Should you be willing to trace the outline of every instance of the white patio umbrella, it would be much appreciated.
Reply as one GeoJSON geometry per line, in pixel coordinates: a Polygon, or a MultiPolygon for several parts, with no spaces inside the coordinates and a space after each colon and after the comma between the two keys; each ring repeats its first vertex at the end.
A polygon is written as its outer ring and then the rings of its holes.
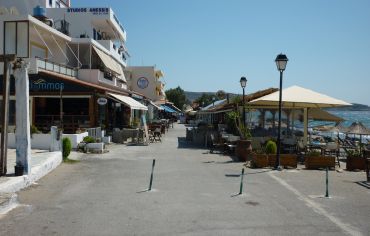
{"type": "MultiPolygon", "coordinates": [[[[282,90],[282,109],[304,109],[304,140],[308,141],[307,140],[308,116],[309,108],[325,108],[332,107],[347,106],[351,105],[351,104],[341,100],[337,99],[331,97],[308,89],[297,86],[292,86],[282,90]]],[[[249,104],[254,107],[267,108],[273,108],[278,107],[279,101],[279,91],[273,93],[251,101],[250,100],[249,104]]]]}

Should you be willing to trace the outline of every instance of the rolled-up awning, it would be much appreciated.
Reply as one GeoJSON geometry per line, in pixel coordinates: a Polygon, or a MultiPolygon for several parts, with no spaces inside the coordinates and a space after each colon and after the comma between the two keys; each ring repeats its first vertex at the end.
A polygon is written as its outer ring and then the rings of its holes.
{"type": "Polygon", "coordinates": [[[148,108],[142,104],[135,100],[130,97],[125,96],[111,93],[108,93],[109,96],[115,100],[117,100],[122,103],[128,106],[132,109],[139,110],[148,110],[148,108]]]}
{"type": "Polygon", "coordinates": [[[121,65],[108,55],[99,49],[94,46],[93,47],[95,51],[98,55],[99,57],[102,61],[105,66],[106,67],[110,70],[120,75],[123,75],[123,71],[121,65]]]}

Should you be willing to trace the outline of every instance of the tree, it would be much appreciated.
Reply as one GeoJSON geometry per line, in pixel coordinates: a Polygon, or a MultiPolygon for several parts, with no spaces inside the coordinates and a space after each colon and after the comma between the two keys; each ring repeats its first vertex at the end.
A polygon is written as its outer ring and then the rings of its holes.
{"type": "Polygon", "coordinates": [[[168,100],[174,104],[177,108],[182,109],[184,104],[186,103],[186,96],[184,90],[180,87],[178,86],[177,88],[166,90],[165,93],[168,100]]]}
{"type": "Polygon", "coordinates": [[[214,96],[213,94],[201,93],[203,94],[194,101],[200,105],[198,106],[204,107],[212,103],[213,102],[212,99],[214,96]]]}

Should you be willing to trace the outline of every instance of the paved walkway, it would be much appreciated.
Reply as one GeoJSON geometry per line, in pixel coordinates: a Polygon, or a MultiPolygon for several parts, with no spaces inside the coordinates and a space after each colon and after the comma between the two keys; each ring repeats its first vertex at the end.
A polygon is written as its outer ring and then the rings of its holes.
{"type": "Polygon", "coordinates": [[[41,150],[32,150],[31,155],[31,174],[22,176],[14,176],[14,167],[16,163],[16,156],[15,149],[8,149],[7,162],[7,175],[0,177],[0,214],[3,214],[17,205],[17,196],[16,192],[24,188],[29,186],[33,183],[38,180],[57,167],[61,163],[62,159],[61,152],[52,152],[41,150]]]}
{"type": "Polygon", "coordinates": [[[191,146],[185,140],[185,129],[183,125],[176,125],[160,142],[144,146],[110,145],[110,153],[82,155],[81,162],[74,164],[63,164],[33,187],[20,192],[19,197],[22,206],[12,211],[0,220],[0,235],[172,235],[369,235],[370,190],[355,183],[364,179],[364,172],[330,172],[330,199],[322,198],[325,188],[324,181],[325,171],[292,170],[277,172],[266,169],[247,169],[244,181],[244,193],[238,196],[242,163],[232,162],[231,157],[215,154],[209,154],[207,150],[191,146]],[[153,191],[147,192],[151,166],[153,157],[157,159],[154,174],[153,191]]]}

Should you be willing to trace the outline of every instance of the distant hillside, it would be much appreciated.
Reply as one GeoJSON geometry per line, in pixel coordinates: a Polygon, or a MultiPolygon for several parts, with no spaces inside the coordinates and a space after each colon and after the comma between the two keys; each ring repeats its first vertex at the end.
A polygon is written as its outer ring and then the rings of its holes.
{"type": "MultiPolygon", "coordinates": [[[[202,96],[203,93],[211,95],[213,95],[216,93],[214,92],[195,92],[185,91],[186,98],[190,101],[192,102],[193,101],[202,96]]],[[[230,98],[235,96],[238,94],[235,94],[229,93],[230,98]]]]}
{"type": "Polygon", "coordinates": [[[355,103],[351,103],[353,104],[352,106],[348,106],[333,108],[328,108],[325,110],[338,110],[355,111],[370,111],[370,107],[366,105],[362,104],[355,103]]]}

